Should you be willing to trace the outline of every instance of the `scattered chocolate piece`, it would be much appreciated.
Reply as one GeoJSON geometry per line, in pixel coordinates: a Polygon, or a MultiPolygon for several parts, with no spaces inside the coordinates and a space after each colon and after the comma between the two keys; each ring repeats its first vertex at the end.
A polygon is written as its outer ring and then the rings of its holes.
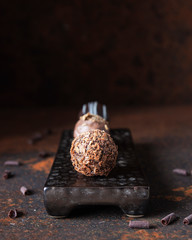
{"type": "Polygon", "coordinates": [[[20,162],[18,161],[14,161],[8,160],[10,161],[6,161],[5,160],[4,165],[15,166],[19,166],[20,164],[20,162]]]}
{"type": "Polygon", "coordinates": [[[38,156],[42,158],[45,158],[50,156],[52,155],[48,152],[44,151],[40,152],[39,152],[38,156]]]}
{"type": "Polygon", "coordinates": [[[13,219],[17,217],[18,216],[18,212],[17,209],[11,209],[8,214],[8,218],[9,217],[13,219]]]}
{"type": "Polygon", "coordinates": [[[187,171],[185,169],[181,169],[177,168],[179,169],[173,169],[173,172],[177,174],[186,176],[189,175],[187,171]]]}
{"type": "Polygon", "coordinates": [[[50,129],[46,129],[45,131],[44,129],[43,135],[50,135],[54,132],[50,129]]]}
{"type": "Polygon", "coordinates": [[[166,216],[162,219],[161,220],[162,225],[166,226],[167,225],[168,225],[172,222],[178,218],[175,214],[176,213],[172,213],[166,216]]]}
{"type": "Polygon", "coordinates": [[[192,214],[190,214],[190,215],[184,218],[183,223],[186,225],[190,225],[188,224],[192,223],[192,214]]]}
{"type": "Polygon", "coordinates": [[[27,143],[28,141],[28,144],[33,145],[34,143],[33,139],[28,139],[27,143]]]}
{"type": "Polygon", "coordinates": [[[29,189],[28,189],[24,186],[23,185],[20,189],[21,193],[24,195],[29,195],[30,193],[29,189]]]}
{"type": "Polygon", "coordinates": [[[131,221],[130,220],[129,225],[130,228],[134,228],[149,229],[150,227],[149,222],[145,220],[143,221],[131,221]]]}
{"type": "Polygon", "coordinates": [[[3,174],[3,177],[5,180],[12,177],[13,175],[10,171],[6,170],[5,170],[3,174]]]}
{"type": "Polygon", "coordinates": [[[33,144],[34,144],[39,141],[43,138],[43,135],[40,133],[35,133],[32,137],[32,138],[28,140],[28,143],[32,145],[33,144]]]}

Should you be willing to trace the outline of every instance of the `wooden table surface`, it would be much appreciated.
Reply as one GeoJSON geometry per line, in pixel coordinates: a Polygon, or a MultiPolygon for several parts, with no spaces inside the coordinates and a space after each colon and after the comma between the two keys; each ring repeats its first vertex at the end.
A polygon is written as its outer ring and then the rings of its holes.
{"type": "Polygon", "coordinates": [[[1,208],[0,219],[0,239],[96,239],[148,239],[192,239],[192,225],[185,226],[182,219],[192,213],[192,176],[182,176],[172,173],[173,168],[184,168],[188,170],[192,170],[192,106],[170,106],[168,107],[129,108],[115,109],[110,109],[110,120],[112,128],[127,127],[131,129],[136,148],[138,158],[148,178],[151,188],[151,197],[147,214],[141,219],[148,220],[153,227],[150,229],[130,229],[128,226],[129,221],[134,218],[127,217],[119,208],[110,206],[100,206],[86,207],[73,211],[69,217],[65,219],[54,219],[47,215],[43,202],[43,187],[53,161],[58,145],[62,130],[73,128],[74,124],[77,119],[77,109],[64,109],[60,108],[42,109],[23,109],[1,110],[0,123],[0,162],[1,160],[0,171],[2,175],[5,169],[11,170],[15,174],[12,178],[5,180],[1,177],[0,180],[0,204],[1,208]],[[46,137],[34,145],[28,145],[28,139],[36,132],[42,132],[48,128],[52,129],[53,134],[46,137]],[[161,225],[160,219],[171,212],[175,212],[179,217],[179,219],[166,227],[161,225]],[[15,219],[11,219],[7,216],[10,209],[15,208],[24,213],[23,215],[15,219]],[[22,162],[22,165],[17,167],[6,167],[2,164],[7,160],[18,160],[22,162]],[[33,195],[23,196],[18,189],[24,185],[33,191],[33,195]],[[43,150],[51,152],[52,156],[44,159],[38,158],[38,153],[43,150]]]}

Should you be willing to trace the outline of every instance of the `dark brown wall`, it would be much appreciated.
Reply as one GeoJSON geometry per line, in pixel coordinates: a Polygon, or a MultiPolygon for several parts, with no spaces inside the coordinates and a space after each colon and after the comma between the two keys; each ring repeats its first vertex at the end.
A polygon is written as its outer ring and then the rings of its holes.
{"type": "Polygon", "coordinates": [[[129,105],[136,104],[163,104],[192,103],[192,0],[161,0],[157,1],[151,0],[142,1],[116,0],[85,1],[81,0],[55,1],[32,1],[12,1],[1,1],[0,12],[1,19],[0,34],[0,50],[1,60],[0,79],[1,83],[0,92],[0,105],[8,106],[70,104],[78,105],[90,100],[97,99],[105,103],[129,105]]]}

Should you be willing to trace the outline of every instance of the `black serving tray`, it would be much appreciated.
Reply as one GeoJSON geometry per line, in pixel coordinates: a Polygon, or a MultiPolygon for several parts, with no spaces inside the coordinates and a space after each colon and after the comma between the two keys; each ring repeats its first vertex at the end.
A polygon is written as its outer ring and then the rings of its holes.
{"type": "Polygon", "coordinates": [[[71,210],[77,206],[82,205],[118,205],[127,215],[132,216],[139,217],[145,214],[148,201],[150,188],[138,164],[130,131],[129,129],[112,129],[110,133],[115,142],[118,146],[118,157],[116,166],[107,177],[103,176],[89,177],[83,175],[75,171],[70,160],[70,149],[73,138],[73,130],[66,130],[63,132],[56,157],[44,187],[44,203],[48,214],[57,218],[68,216],[71,210]]]}

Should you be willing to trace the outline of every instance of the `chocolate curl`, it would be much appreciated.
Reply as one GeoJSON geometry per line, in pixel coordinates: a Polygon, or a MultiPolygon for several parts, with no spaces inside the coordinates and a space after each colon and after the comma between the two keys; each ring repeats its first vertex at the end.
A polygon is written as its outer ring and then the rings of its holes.
{"type": "Polygon", "coordinates": [[[28,143],[32,145],[39,141],[43,138],[43,135],[40,133],[35,133],[32,137],[32,138],[28,140],[28,143]]]}
{"type": "Polygon", "coordinates": [[[176,217],[175,213],[172,213],[166,216],[162,219],[161,220],[162,225],[166,226],[170,224],[172,222],[177,219],[177,215],[176,217]]]}
{"type": "Polygon", "coordinates": [[[38,156],[42,158],[46,158],[51,156],[52,155],[48,152],[44,151],[40,152],[39,152],[38,156]]]}
{"type": "Polygon", "coordinates": [[[8,213],[8,217],[12,218],[13,219],[17,217],[18,216],[18,212],[17,209],[11,209],[8,213]]]}
{"type": "Polygon", "coordinates": [[[129,227],[132,228],[149,229],[150,227],[149,222],[147,221],[130,221],[129,223],[129,227]]]}
{"type": "Polygon", "coordinates": [[[29,190],[24,186],[23,185],[20,189],[21,193],[24,195],[28,195],[29,194],[29,190]]]}
{"type": "Polygon", "coordinates": [[[12,177],[13,175],[10,171],[6,170],[5,170],[3,174],[3,177],[5,180],[12,177]]]}
{"type": "Polygon", "coordinates": [[[183,223],[186,225],[190,225],[188,224],[192,223],[192,214],[190,214],[190,215],[184,218],[183,223]]]}
{"type": "Polygon", "coordinates": [[[43,131],[43,135],[50,135],[54,132],[52,130],[48,128],[49,129],[46,129],[43,131]]]}
{"type": "Polygon", "coordinates": [[[15,166],[19,166],[20,164],[20,162],[18,161],[6,161],[5,160],[4,165],[15,166]]]}
{"type": "Polygon", "coordinates": [[[184,169],[173,169],[173,172],[177,174],[187,176],[188,174],[188,172],[184,169]]]}

